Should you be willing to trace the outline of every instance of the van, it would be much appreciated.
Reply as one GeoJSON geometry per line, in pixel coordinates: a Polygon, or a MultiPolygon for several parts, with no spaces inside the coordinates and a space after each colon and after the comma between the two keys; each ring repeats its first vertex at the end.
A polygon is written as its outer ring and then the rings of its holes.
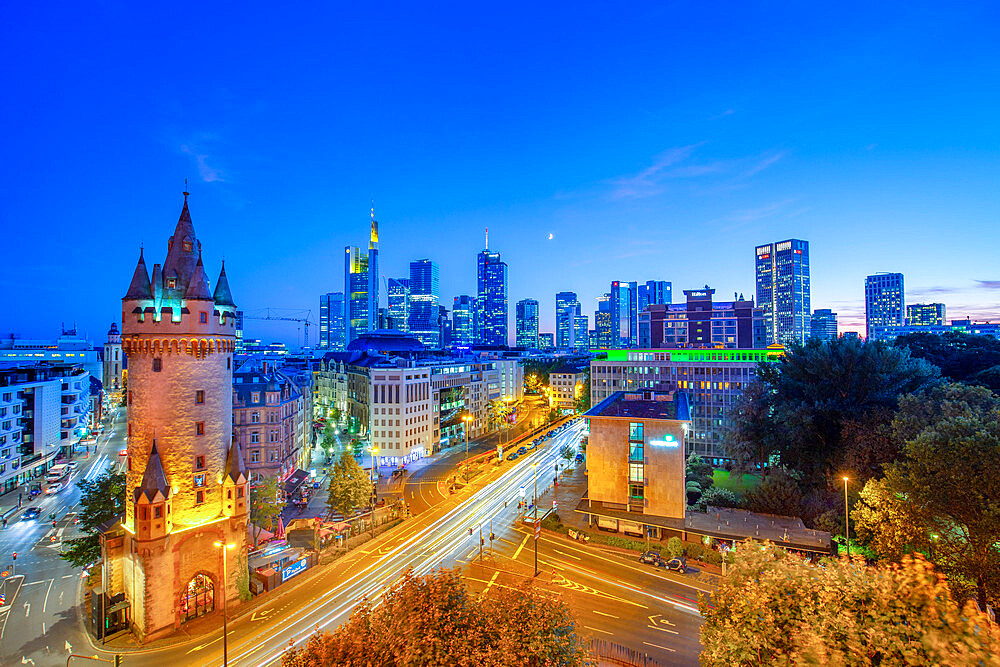
{"type": "Polygon", "coordinates": [[[59,482],[68,476],[70,470],[68,466],[62,464],[58,464],[49,469],[45,480],[50,483],[59,482]]]}

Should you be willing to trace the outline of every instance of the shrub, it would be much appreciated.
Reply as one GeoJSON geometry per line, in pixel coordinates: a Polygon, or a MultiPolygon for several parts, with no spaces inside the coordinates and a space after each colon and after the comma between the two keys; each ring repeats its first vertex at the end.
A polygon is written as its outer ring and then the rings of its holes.
{"type": "Polygon", "coordinates": [[[704,493],[695,505],[695,509],[702,512],[706,511],[709,506],[724,508],[739,508],[743,506],[743,499],[734,492],[728,489],[717,487],[712,487],[704,493]]]}
{"type": "Polygon", "coordinates": [[[684,554],[684,546],[682,541],[677,537],[670,537],[665,545],[670,558],[678,558],[684,554]]]}

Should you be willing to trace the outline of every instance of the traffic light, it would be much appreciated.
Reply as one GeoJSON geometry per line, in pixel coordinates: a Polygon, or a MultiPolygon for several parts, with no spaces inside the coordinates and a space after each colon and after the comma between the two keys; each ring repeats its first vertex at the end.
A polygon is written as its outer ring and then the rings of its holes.
{"type": "Polygon", "coordinates": [[[17,551],[13,552],[13,560],[16,561],[17,555],[17,551]]]}
{"type": "Polygon", "coordinates": [[[122,661],[122,655],[120,654],[115,654],[114,657],[113,663],[114,667],[121,667],[122,661]]]}

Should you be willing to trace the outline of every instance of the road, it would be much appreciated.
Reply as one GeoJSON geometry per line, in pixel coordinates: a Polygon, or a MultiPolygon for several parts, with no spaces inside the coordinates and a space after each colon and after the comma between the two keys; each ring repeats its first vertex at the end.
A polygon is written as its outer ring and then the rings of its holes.
{"type": "Polygon", "coordinates": [[[63,541],[80,535],[74,524],[81,492],[75,483],[80,479],[95,477],[112,465],[121,466],[118,452],[125,447],[125,410],[112,413],[109,426],[86,457],[77,454],[78,465],[71,475],[70,482],[64,490],[51,496],[41,496],[31,503],[25,503],[21,510],[10,518],[7,529],[0,531],[0,561],[9,572],[13,552],[17,552],[16,569],[5,580],[6,604],[0,608],[0,664],[65,665],[69,646],[79,649],[89,645],[77,608],[81,587],[81,571],[59,557],[63,541]],[[21,514],[32,505],[42,511],[37,519],[21,520],[21,514]],[[50,517],[54,513],[57,522],[54,528],[50,517]]]}
{"type": "MultiPolygon", "coordinates": [[[[524,562],[530,552],[517,526],[522,487],[530,497],[537,470],[539,489],[553,476],[561,445],[578,442],[583,424],[579,424],[548,441],[538,450],[482,474],[467,487],[387,533],[348,554],[331,565],[300,576],[308,579],[303,585],[286,588],[229,623],[228,654],[231,665],[276,665],[284,648],[303,643],[317,628],[329,630],[345,620],[362,596],[375,596],[398,579],[408,567],[420,575],[440,566],[466,566],[479,552],[479,526],[487,534],[491,518],[495,532],[507,542],[496,543],[498,551],[507,550],[512,561],[524,562]]],[[[552,579],[553,587],[565,591],[575,606],[588,609],[585,631],[596,636],[608,631],[622,643],[647,641],[662,661],[690,665],[698,616],[678,595],[691,593],[653,573],[612,558],[593,560],[589,554],[574,553],[579,547],[541,544],[539,562],[556,570],[563,579],[552,579]],[[640,627],[640,620],[649,623],[652,615],[663,629],[640,627]],[[668,592],[677,587],[677,596],[668,592]],[[635,577],[640,583],[627,583],[635,577]]],[[[203,638],[153,652],[126,654],[126,666],[174,664],[217,666],[222,658],[221,629],[203,638]]]]}

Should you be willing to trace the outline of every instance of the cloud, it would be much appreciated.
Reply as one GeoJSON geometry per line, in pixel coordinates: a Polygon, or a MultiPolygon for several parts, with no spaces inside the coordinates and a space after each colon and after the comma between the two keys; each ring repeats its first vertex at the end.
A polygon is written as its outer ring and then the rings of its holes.
{"type": "Polygon", "coordinates": [[[609,181],[613,187],[612,194],[613,199],[630,198],[641,198],[657,194],[663,190],[663,181],[670,177],[668,168],[688,158],[700,144],[693,144],[686,146],[671,148],[658,155],[650,166],[633,175],[614,178],[609,181]]]}
{"type": "Polygon", "coordinates": [[[752,222],[775,215],[783,210],[789,205],[797,201],[793,199],[785,199],[777,201],[759,207],[737,211],[716,221],[719,222],[729,222],[734,223],[725,227],[720,231],[731,231],[752,222]]]}
{"type": "Polygon", "coordinates": [[[762,171],[775,164],[788,154],[786,151],[780,151],[766,156],[750,167],[743,173],[743,177],[750,177],[762,171]]]}
{"type": "Polygon", "coordinates": [[[214,182],[226,182],[225,173],[221,169],[212,166],[208,164],[208,160],[212,158],[207,154],[200,151],[195,147],[185,144],[179,147],[182,152],[191,156],[195,159],[199,174],[203,182],[209,183],[214,182]]]}
{"type": "Polygon", "coordinates": [[[716,115],[709,118],[709,120],[717,120],[735,113],[735,109],[730,108],[716,115]]]}
{"type": "Polygon", "coordinates": [[[992,290],[995,289],[1000,289],[1000,280],[975,280],[979,288],[992,290]]]}

